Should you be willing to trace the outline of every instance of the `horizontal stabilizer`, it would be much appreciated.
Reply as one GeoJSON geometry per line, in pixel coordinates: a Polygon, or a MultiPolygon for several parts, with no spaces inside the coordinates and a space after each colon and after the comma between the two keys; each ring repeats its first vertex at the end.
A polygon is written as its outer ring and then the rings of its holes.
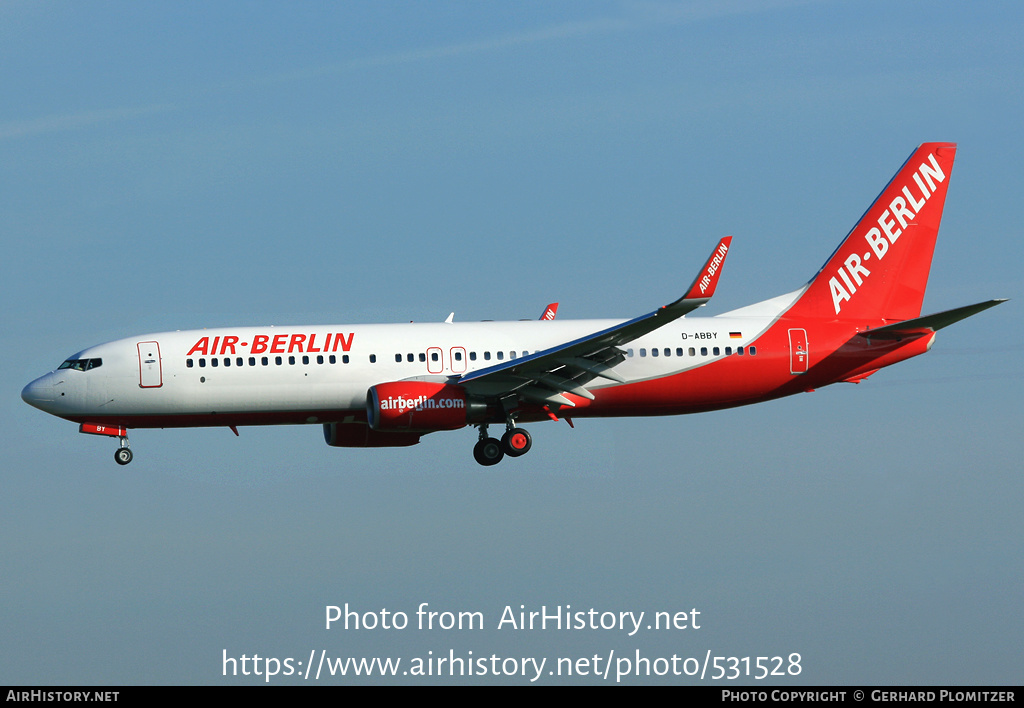
{"type": "Polygon", "coordinates": [[[894,337],[924,330],[937,331],[954,323],[1002,303],[1007,299],[995,299],[987,301],[921,317],[911,319],[862,332],[862,336],[885,338],[894,337]]]}

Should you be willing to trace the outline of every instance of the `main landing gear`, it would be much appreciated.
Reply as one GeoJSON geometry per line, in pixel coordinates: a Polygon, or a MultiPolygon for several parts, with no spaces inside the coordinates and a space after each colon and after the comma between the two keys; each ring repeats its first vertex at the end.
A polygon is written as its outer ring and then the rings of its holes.
{"type": "Polygon", "coordinates": [[[523,455],[532,448],[532,437],[525,429],[516,427],[510,419],[507,425],[507,430],[500,440],[487,435],[488,424],[480,424],[479,440],[473,450],[474,459],[480,464],[486,466],[494,465],[501,461],[505,455],[516,457],[523,455]]]}

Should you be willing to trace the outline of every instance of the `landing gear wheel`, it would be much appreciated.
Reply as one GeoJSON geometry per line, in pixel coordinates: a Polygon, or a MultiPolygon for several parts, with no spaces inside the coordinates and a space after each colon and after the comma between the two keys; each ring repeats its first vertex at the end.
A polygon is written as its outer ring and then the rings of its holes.
{"type": "Polygon", "coordinates": [[[504,453],[512,457],[517,457],[525,454],[532,448],[532,438],[528,432],[522,428],[512,428],[505,433],[501,440],[501,445],[504,453]]]}
{"type": "Polygon", "coordinates": [[[120,448],[114,452],[114,460],[120,465],[127,465],[133,460],[133,454],[130,448],[120,448]]]}
{"type": "Polygon", "coordinates": [[[473,452],[475,460],[480,464],[484,466],[489,466],[494,465],[501,461],[504,455],[503,447],[501,442],[494,438],[488,437],[480,440],[474,447],[473,452]]]}

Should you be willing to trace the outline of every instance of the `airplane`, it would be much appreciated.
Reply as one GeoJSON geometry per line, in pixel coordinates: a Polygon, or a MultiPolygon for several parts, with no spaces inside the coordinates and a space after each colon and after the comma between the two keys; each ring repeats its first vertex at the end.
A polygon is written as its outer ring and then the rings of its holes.
{"type": "Polygon", "coordinates": [[[687,414],[762,402],[840,382],[859,383],[885,367],[929,351],[940,329],[1005,301],[999,298],[924,316],[920,315],[956,148],[955,143],[924,143],[915,150],[813,278],[793,292],[712,317],[686,317],[713,297],[732,238],[722,237],[682,298],[629,320],[554,320],[557,302],[548,306],[539,320],[423,323],[221,328],[139,335],[84,349],[24,388],[21,398],[38,409],[79,424],[79,432],[119,438],[114,460],[122,466],[132,461],[128,429],[223,426],[238,435],[238,426],[281,424],[321,424],[327,445],[338,447],[393,447],[417,445],[423,435],[473,426],[479,431],[473,458],[485,467],[529,452],[533,438],[521,424],[549,420],[687,414]],[[488,435],[490,425],[506,427],[500,439],[488,435]]]}

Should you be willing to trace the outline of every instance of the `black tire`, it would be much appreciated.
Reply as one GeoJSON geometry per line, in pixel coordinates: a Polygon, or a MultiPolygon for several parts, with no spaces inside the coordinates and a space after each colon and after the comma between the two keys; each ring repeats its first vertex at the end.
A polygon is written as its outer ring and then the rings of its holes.
{"type": "Polygon", "coordinates": [[[500,441],[494,438],[485,438],[477,443],[474,447],[473,454],[476,461],[483,466],[491,466],[497,464],[504,456],[503,446],[500,441]]]}
{"type": "Polygon", "coordinates": [[[532,448],[532,438],[528,432],[522,428],[513,428],[505,433],[501,440],[501,445],[504,453],[512,457],[517,457],[525,454],[532,448]]]}
{"type": "Polygon", "coordinates": [[[127,465],[133,460],[133,452],[128,448],[120,448],[114,452],[114,460],[120,465],[127,465]]]}

